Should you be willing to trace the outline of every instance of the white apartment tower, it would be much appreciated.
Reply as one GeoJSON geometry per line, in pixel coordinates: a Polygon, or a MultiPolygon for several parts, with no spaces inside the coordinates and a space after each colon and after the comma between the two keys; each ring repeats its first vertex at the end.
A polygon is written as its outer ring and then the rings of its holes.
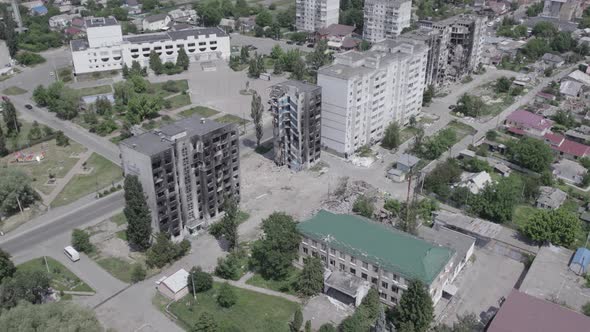
{"type": "Polygon", "coordinates": [[[296,28],[300,31],[304,31],[315,32],[322,28],[328,27],[332,24],[337,24],[339,19],[339,10],[340,4],[339,0],[296,0],[296,28]]]}
{"type": "Polygon", "coordinates": [[[381,140],[385,129],[391,122],[395,121],[402,125],[408,124],[411,118],[420,115],[425,82],[428,48],[423,42],[397,39],[388,39],[374,45],[370,51],[364,52],[350,51],[337,55],[333,64],[320,69],[318,73],[318,85],[322,87],[322,121],[321,126],[322,146],[332,152],[347,158],[364,145],[371,145],[381,140]]]}
{"type": "Polygon", "coordinates": [[[364,17],[363,38],[371,42],[377,42],[382,40],[400,35],[403,29],[410,26],[412,0],[366,0],[364,6],[364,17]]]}

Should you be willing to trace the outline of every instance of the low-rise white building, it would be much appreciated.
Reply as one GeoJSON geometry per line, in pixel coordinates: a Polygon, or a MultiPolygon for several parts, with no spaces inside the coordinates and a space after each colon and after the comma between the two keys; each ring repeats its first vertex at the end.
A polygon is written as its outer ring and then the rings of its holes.
{"type": "Polygon", "coordinates": [[[322,146],[334,153],[348,157],[361,147],[374,144],[382,139],[384,131],[390,123],[397,122],[402,125],[409,123],[410,119],[420,115],[422,107],[422,97],[424,92],[428,47],[421,41],[389,39],[374,45],[370,51],[365,52],[349,51],[336,55],[334,63],[318,70],[318,85],[322,87],[322,146]]]}
{"type": "Polygon", "coordinates": [[[157,288],[160,293],[172,300],[177,301],[183,297],[188,294],[188,281],[189,273],[185,269],[181,269],[168,277],[164,277],[157,281],[157,288]]]}
{"type": "Polygon", "coordinates": [[[78,74],[121,69],[125,63],[130,68],[133,61],[137,61],[142,66],[148,66],[150,52],[154,51],[159,55],[163,62],[176,62],[176,58],[180,49],[184,49],[191,62],[208,61],[220,59],[227,60],[230,55],[230,45],[229,36],[222,30],[218,28],[194,28],[182,30],[136,35],[123,36],[118,23],[113,17],[107,18],[91,18],[86,20],[87,40],[73,40],[70,44],[75,73],[78,74]]]}
{"type": "Polygon", "coordinates": [[[145,17],[142,22],[143,31],[157,31],[164,30],[168,29],[171,22],[171,17],[167,14],[158,14],[145,17]]]}
{"type": "Polygon", "coordinates": [[[76,16],[77,15],[69,14],[59,14],[61,15],[56,15],[49,18],[48,25],[49,23],[50,28],[57,29],[65,28],[66,27],[70,25],[72,21],[76,16]]]}

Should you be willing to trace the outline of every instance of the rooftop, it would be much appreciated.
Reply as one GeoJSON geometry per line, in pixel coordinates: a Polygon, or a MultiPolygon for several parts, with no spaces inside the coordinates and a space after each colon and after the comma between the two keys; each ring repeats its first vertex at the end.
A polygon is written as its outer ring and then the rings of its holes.
{"type": "Polygon", "coordinates": [[[565,137],[559,134],[549,133],[545,133],[544,137],[550,144],[551,148],[557,151],[579,157],[583,157],[590,154],[590,146],[585,145],[571,140],[566,139],[565,137]]]}
{"type": "Polygon", "coordinates": [[[455,253],[452,249],[434,245],[411,235],[381,224],[374,223],[360,217],[352,215],[339,215],[322,210],[309,220],[299,223],[297,227],[301,233],[308,237],[325,242],[330,246],[349,253],[361,259],[388,270],[397,272],[407,278],[417,278],[427,284],[431,283],[439,274],[455,253]]]}
{"type": "Polygon", "coordinates": [[[590,86],[590,75],[587,74],[579,70],[576,70],[565,77],[564,79],[577,81],[587,86],[590,86]]]}
{"type": "Polygon", "coordinates": [[[570,80],[569,80],[562,82],[560,85],[560,93],[569,96],[573,97],[577,97],[583,85],[581,82],[570,80]]]}
{"type": "Polygon", "coordinates": [[[338,36],[346,36],[351,34],[354,32],[355,28],[354,26],[351,26],[339,24],[331,24],[330,26],[323,28],[322,28],[317,32],[321,35],[338,36]]]}
{"type": "Polygon", "coordinates": [[[85,20],[85,24],[87,28],[100,27],[106,26],[119,25],[118,21],[113,17],[90,17],[85,20]]]}
{"type": "Polygon", "coordinates": [[[520,291],[534,297],[544,300],[556,300],[575,310],[579,311],[584,304],[590,301],[590,289],[584,287],[584,277],[576,275],[568,266],[573,255],[573,251],[562,247],[549,245],[541,247],[520,286],[520,291]]]}
{"type": "Polygon", "coordinates": [[[546,119],[539,115],[529,112],[525,110],[516,110],[507,117],[507,121],[515,122],[520,125],[541,130],[551,128],[553,124],[553,121],[546,119]]]}
{"type": "Polygon", "coordinates": [[[563,191],[557,188],[546,186],[539,187],[540,194],[537,200],[537,204],[542,204],[549,207],[554,208],[558,208],[564,203],[567,198],[567,194],[563,191]]]}
{"type": "Polygon", "coordinates": [[[557,331],[564,332],[576,332],[587,331],[590,324],[590,318],[556,304],[535,298],[517,290],[512,291],[492,321],[487,331],[492,332],[553,332],[557,331]]]}
{"type": "Polygon", "coordinates": [[[195,39],[201,36],[206,36],[215,35],[219,37],[228,36],[222,29],[218,28],[193,28],[191,29],[187,29],[175,31],[170,31],[146,34],[132,35],[123,37],[124,41],[131,43],[135,43],[139,44],[142,43],[163,41],[170,40],[185,40],[189,37],[194,37],[195,39]]]}
{"type": "Polygon", "coordinates": [[[442,226],[429,227],[425,226],[420,226],[418,229],[418,236],[423,239],[431,243],[434,243],[440,246],[451,248],[458,254],[454,256],[453,262],[453,266],[458,266],[467,253],[474,244],[476,240],[474,237],[458,232],[442,226]]]}
{"type": "Polygon", "coordinates": [[[297,89],[300,92],[309,92],[314,91],[318,89],[322,89],[319,86],[295,80],[289,80],[282,82],[275,85],[276,87],[287,86],[293,87],[297,89]]]}
{"type": "Polygon", "coordinates": [[[352,297],[356,297],[358,292],[359,288],[363,288],[370,289],[371,287],[369,282],[355,275],[338,271],[332,271],[328,277],[325,281],[325,284],[332,288],[334,288],[352,297]]]}
{"type": "Polygon", "coordinates": [[[164,13],[160,13],[162,14],[158,14],[147,16],[144,19],[144,21],[151,23],[164,20],[168,17],[168,14],[164,13]]]}
{"type": "Polygon", "coordinates": [[[420,160],[418,157],[412,156],[414,155],[403,153],[405,154],[400,155],[400,156],[397,162],[408,167],[412,167],[416,165],[420,160]]]}
{"type": "Polygon", "coordinates": [[[176,272],[161,282],[165,285],[175,294],[179,292],[184,288],[187,287],[189,273],[185,269],[181,269],[176,272]]]}
{"type": "Polygon", "coordinates": [[[586,248],[582,247],[577,249],[572,259],[570,266],[570,270],[579,275],[582,275],[588,272],[588,267],[590,263],[590,251],[586,248]]]}
{"type": "Polygon", "coordinates": [[[546,53],[542,56],[542,60],[548,62],[558,63],[566,61],[560,56],[555,54],[550,53],[546,53]]]}

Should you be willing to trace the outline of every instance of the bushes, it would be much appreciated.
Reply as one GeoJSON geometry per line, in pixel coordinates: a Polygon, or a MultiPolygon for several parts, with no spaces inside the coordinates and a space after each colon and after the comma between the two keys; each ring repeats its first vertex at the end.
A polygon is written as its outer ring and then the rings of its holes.
{"type": "Polygon", "coordinates": [[[15,56],[15,60],[21,64],[25,66],[31,66],[42,63],[46,62],[46,59],[42,56],[36,53],[29,52],[25,51],[21,51],[23,52],[20,52],[15,56]]]}
{"type": "Polygon", "coordinates": [[[213,277],[209,273],[202,271],[201,267],[194,267],[189,271],[188,282],[188,287],[189,293],[193,294],[195,292],[197,293],[204,292],[211,289],[213,286],[213,277]],[[194,285],[194,292],[193,289],[193,283],[194,285]]]}
{"type": "Polygon", "coordinates": [[[72,245],[77,251],[82,252],[89,253],[94,250],[92,243],[90,241],[90,234],[83,230],[78,229],[74,229],[72,233],[71,240],[72,245]]]}
{"type": "Polygon", "coordinates": [[[147,250],[146,259],[147,266],[161,268],[166,265],[187,254],[190,249],[190,242],[186,239],[177,244],[172,243],[169,237],[166,233],[160,233],[157,235],[156,242],[147,250]]]}
{"type": "Polygon", "coordinates": [[[138,264],[134,264],[131,274],[131,282],[136,283],[145,279],[146,275],[146,271],[143,266],[142,264],[136,263],[138,264]]]}
{"type": "Polygon", "coordinates": [[[372,218],[373,216],[374,207],[373,204],[369,198],[363,195],[359,196],[359,198],[358,196],[353,205],[353,212],[357,213],[358,214],[367,218],[372,218]]]}
{"type": "Polygon", "coordinates": [[[227,282],[226,282],[224,283],[223,283],[218,292],[217,297],[217,301],[219,305],[225,308],[228,308],[234,305],[237,301],[237,296],[235,292],[227,282]]]}
{"type": "Polygon", "coordinates": [[[218,262],[217,266],[215,269],[215,275],[221,278],[225,279],[238,280],[241,274],[241,264],[239,254],[240,253],[232,252],[225,258],[220,257],[217,262],[218,262]]]}

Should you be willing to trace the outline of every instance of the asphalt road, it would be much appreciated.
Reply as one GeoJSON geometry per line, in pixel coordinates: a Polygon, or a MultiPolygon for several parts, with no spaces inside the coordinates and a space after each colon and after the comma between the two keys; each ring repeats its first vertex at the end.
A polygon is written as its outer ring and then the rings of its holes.
{"type": "Polygon", "coordinates": [[[33,245],[42,243],[64,234],[71,232],[71,230],[98,219],[104,219],[104,216],[111,214],[122,209],[124,205],[123,192],[119,191],[101,199],[93,201],[63,214],[59,214],[52,218],[48,218],[46,214],[28,222],[36,226],[19,233],[13,235],[9,235],[0,241],[0,247],[14,256],[22,255],[30,250],[33,245]]]}

